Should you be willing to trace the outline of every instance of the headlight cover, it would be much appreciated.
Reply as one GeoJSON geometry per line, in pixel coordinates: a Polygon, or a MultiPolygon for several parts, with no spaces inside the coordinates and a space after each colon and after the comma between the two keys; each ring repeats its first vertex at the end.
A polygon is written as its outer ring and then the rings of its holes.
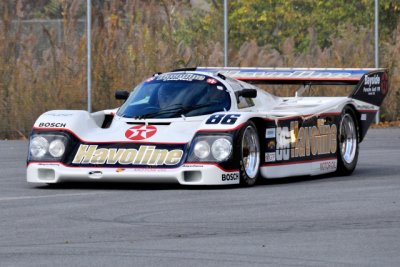
{"type": "Polygon", "coordinates": [[[61,158],[65,151],[65,144],[62,140],[58,139],[56,139],[52,141],[49,146],[49,151],[50,155],[56,158],[61,158]]]}
{"type": "Polygon", "coordinates": [[[63,135],[49,134],[33,134],[30,139],[29,150],[29,154],[28,161],[60,161],[64,155],[68,141],[67,137],[63,135]]]}
{"type": "Polygon", "coordinates": [[[220,162],[227,161],[230,157],[232,153],[232,137],[228,135],[201,135],[194,138],[189,155],[187,162],[220,162]]]}
{"type": "Polygon", "coordinates": [[[47,152],[49,145],[49,143],[47,139],[41,136],[36,136],[32,138],[30,144],[30,153],[32,157],[37,158],[42,158],[47,152]]]}
{"type": "Polygon", "coordinates": [[[225,138],[218,138],[220,139],[215,140],[212,145],[211,150],[213,157],[219,162],[224,161],[228,159],[231,153],[232,149],[232,143],[228,140],[225,138]]]}
{"type": "Polygon", "coordinates": [[[210,154],[210,147],[208,143],[206,141],[202,140],[197,142],[194,147],[194,152],[195,156],[201,159],[206,159],[210,154]]]}

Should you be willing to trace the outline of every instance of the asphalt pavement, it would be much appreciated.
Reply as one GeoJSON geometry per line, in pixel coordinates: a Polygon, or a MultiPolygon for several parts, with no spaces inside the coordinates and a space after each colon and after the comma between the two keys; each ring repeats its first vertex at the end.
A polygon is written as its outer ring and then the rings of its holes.
{"type": "Polygon", "coordinates": [[[344,177],[327,176],[284,179],[265,182],[251,188],[227,187],[186,187],[175,185],[96,183],[69,183],[53,186],[27,184],[25,176],[27,141],[0,141],[0,266],[400,266],[400,128],[370,129],[361,147],[358,165],[352,176],[344,177]]]}

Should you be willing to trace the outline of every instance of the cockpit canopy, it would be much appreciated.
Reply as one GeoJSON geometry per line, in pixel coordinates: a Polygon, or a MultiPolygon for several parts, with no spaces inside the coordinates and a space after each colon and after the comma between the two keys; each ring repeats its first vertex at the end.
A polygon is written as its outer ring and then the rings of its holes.
{"type": "Polygon", "coordinates": [[[130,95],[126,102],[120,108],[117,115],[130,118],[175,118],[183,116],[188,117],[204,115],[220,111],[226,111],[230,109],[231,105],[230,96],[225,86],[216,79],[206,75],[187,73],[166,73],[151,78],[137,86],[130,95]]]}

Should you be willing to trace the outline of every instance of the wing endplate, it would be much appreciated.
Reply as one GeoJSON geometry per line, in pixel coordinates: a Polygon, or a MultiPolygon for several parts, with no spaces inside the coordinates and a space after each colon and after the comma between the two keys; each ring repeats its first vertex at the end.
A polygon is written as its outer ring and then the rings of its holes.
{"type": "Polygon", "coordinates": [[[386,69],[381,69],[366,73],[359,82],[353,91],[350,95],[351,98],[359,100],[377,106],[381,106],[382,103],[388,92],[388,75],[386,69]]]}

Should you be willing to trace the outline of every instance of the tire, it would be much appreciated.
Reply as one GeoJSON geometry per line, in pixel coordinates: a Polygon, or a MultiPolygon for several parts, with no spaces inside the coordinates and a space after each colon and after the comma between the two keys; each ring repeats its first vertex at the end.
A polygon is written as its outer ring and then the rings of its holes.
{"type": "Polygon", "coordinates": [[[339,175],[346,176],[352,174],[357,164],[359,151],[359,134],[358,125],[354,110],[349,107],[345,107],[342,112],[340,120],[339,125],[337,136],[337,153],[338,165],[336,173],[339,175]]]}
{"type": "Polygon", "coordinates": [[[239,154],[240,178],[240,184],[244,186],[253,186],[256,182],[259,175],[260,159],[260,145],[257,130],[253,122],[247,122],[241,129],[238,136],[238,141],[236,146],[236,150],[239,154]]]}

